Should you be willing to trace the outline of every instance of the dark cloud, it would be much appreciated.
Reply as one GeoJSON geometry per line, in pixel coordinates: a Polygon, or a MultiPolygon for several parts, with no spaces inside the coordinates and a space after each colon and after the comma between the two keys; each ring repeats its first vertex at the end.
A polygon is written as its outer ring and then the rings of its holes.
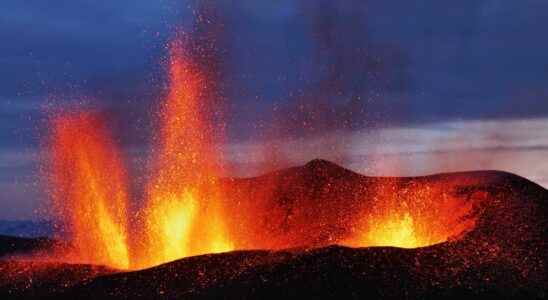
{"type": "Polygon", "coordinates": [[[44,107],[90,103],[111,115],[112,126],[123,145],[133,149],[145,148],[154,129],[151,120],[164,89],[165,76],[162,63],[166,55],[166,43],[179,27],[190,33],[193,56],[205,68],[212,72],[229,131],[229,142],[247,140],[263,136],[315,134],[331,130],[414,125],[456,119],[510,119],[548,116],[548,40],[544,37],[548,22],[548,2],[535,0],[513,1],[395,1],[274,1],[185,1],[165,0],[111,1],[99,3],[89,0],[59,1],[21,0],[3,0],[0,12],[0,152],[22,149],[37,150],[45,122],[44,107]]]}
{"type": "Polygon", "coordinates": [[[241,135],[253,136],[252,132],[266,128],[281,115],[286,127],[283,131],[303,133],[303,124],[317,131],[341,128],[360,128],[364,126],[387,126],[458,119],[507,118],[527,118],[548,115],[548,101],[545,84],[548,74],[548,40],[541,38],[548,23],[548,4],[541,1],[531,1],[516,3],[503,3],[492,1],[461,1],[449,4],[442,2],[403,3],[399,1],[298,1],[286,6],[283,13],[271,15],[269,4],[255,5],[253,10],[247,5],[222,7],[228,17],[226,26],[232,28],[230,51],[231,83],[229,92],[234,108],[232,115],[239,121],[232,124],[241,135]]]}
{"type": "MultiPolygon", "coordinates": [[[[118,1],[101,5],[91,1],[21,1],[7,0],[0,15],[0,40],[7,41],[0,50],[0,96],[13,102],[54,94],[60,98],[78,94],[96,98],[108,106],[137,111],[148,110],[147,102],[154,101],[160,90],[162,69],[158,66],[165,53],[164,45],[176,26],[188,27],[195,22],[196,9],[201,9],[210,27],[222,28],[222,35],[215,35],[217,51],[223,53],[225,93],[232,108],[230,120],[238,132],[252,131],[262,121],[271,119],[274,108],[284,107],[296,113],[295,102],[303,101],[308,106],[318,101],[346,119],[348,109],[354,113],[352,121],[358,127],[378,116],[386,123],[452,118],[476,118],[512,115],[547,114],[546,88],[548,40],[541,38],[548,22],[545,17],[548,5],[542,1],[512,3],[465,1],[451,4],[429,1],[419,4],[396,1],[351,1],[342,3],[330,1],[280,3],[247,1],[232,2],[190,1],[185,4],[174,1],[118,1]],[[507,108],[524,100],[531,109],[517,112],[507,108]]],[[[207,32],[196,30],[197,40],[207,43],[207,32]]],[[[301,115],[294,118],[300,123],[301,115]]]]}

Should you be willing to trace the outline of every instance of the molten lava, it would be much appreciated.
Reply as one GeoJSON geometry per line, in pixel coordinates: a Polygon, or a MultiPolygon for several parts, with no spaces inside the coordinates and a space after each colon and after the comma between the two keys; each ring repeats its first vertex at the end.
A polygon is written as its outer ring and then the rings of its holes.
{"type": "Polygon", "coordinates": [[[219,177],[221,173],[218,143],[214,138],[218,133],[209,103],[211,83],[206,75],[188,57],[180,39],[170,43],[169,78],[169,90],[159,112],[159,132],[153,141],[155,146],[150,161],[148,182],[145,187],[142,208],[133,214],[129,212],[126,172],[117,148],[99,116],[87,112],[65,114],[53,119],[51,139],[52,196],[55,211],[65,222],[71,237],[71,246],[65,259],[76,262],[106,265],[122,269],[137,269],[149,267],[192,255],[221,252],[245,248],[276,248],[324,246],[335,242],[355,246],[375,246],[420,247],[443,242],[460,235],[474,226],[473,220],[466,218],[473,207],[446,193],[443,186],[411,185],[404,187],[393,185],[379,186],[373,196],[366,190],[359,210],[348,209],[352,203],[337,202],[341,195],[347,198],[354,196],[345,192],[344,183],[337,189],[335,183],[327,183],[319,193],[310,193],[307,179],[318,174],[297,177],[299,184],[284,187],[292,193],[283,194],[269,186],[288,182],[281,172],[274,181],[264,177],[255,192],[252,186],[227,192],[219,177]],[[352,214],[359,211],[357,218],[352,214]]]}
{"type": "Polygon", "coordinates": [[[107,265],[119,268],[128,268],[130,264],[127,243],[127,224],[126,215],[127,199],[125,170],[115,146],[99,118],[89,113],[79,113],[60,117],[54,120],[51,139],[52,167],[52,197],[54,201],[54,209],[56,213],[63,217],[72,238],[72,245],[73,249],[70,253],[68,259],[72,260],[93,262],[97,264],[107,265]]]}
{"type": "Polygon", "coordinates": [[[169,65],[170,84],[168,96],[161,109],[161,133],[152,162],[152,175],[146,188],[146,204],[143,210],[134,216],[127,213],[127,184],[125,176],[125,169],[115,146],[99,117],[90,113],[75,113],[54,118],[51,142],[53,185],[53,195],[56,211],[68,224],[74,250],[69,252],[67,259],[122,268],[144,268],[191,255],[228,251],[233,249],[223,221],[222,195],[217,185],[218,160],[215,155],[212,128],[207,119],[205,92],[207,80],[186,57],[180,41],[176,40],[170,47],[171,53],[169,65]],[[131,244],[128,240],[128,231],[137,236],[138,241],[131,244]],[[142,225],[136,228],[128,228],[128,222],[142,225]]]}
{"type": "Polygon", "coordinates": [[[428,246],[444,242],[458,237],[474,228],[476,219],[472,216],[473,208],[473,202],[465,203],[460,199],[446,193],[444,186],[425,186],[417,185],[404,189],[402,193],[397,193],[394,185],[389,184],[378,187],[373,205],[365,209],[366,212],[358,223],[358,231],[347,244],[355,246],[391,246],[405,248],[414,248],[428,246]]]}
{"type": "Polygon", "coordinates": [[[207,253],[229,251],[233,249],[222,220],[221,194],[217,192],[218,159],[214,150],[213,128],[208,119],[209,114],[206,95],[208,83],[206,79],[184,54],[184,50],[180,41],[176,39],[170,46],[171,58],[169,65],[170,85],[168,97],[161,109],[161,132],[156,155],[152,160],[153,176],[147,188],[147,205],[145,210],[147,243],[144,250],[145,256],[137,259],[142,266],[153,265],[187,256],[207,253]]]}

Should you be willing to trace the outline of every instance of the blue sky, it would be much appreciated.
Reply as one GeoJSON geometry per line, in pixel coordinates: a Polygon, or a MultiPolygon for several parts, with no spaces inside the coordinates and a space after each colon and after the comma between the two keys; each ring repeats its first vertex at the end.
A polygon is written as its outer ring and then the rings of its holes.
{"type": "MultiPolygon", "coordinates": [[[[411,147],[402,134],[421,127],[419,140],[427,152],[438,153],[439,133],[446,134],[449,123],[475,131],[472,139],[459,132],[458,143],[450,143],[458,150],[479,144],[488,149],[504,147],[516,150],[522,159],[511,159],[511,152],[498,161],[474,165],[472,155],[466,168],[503,168],[544,181],[544,166],[531,174],[532,157],[545,155],[543,132],[535,132],[548,117],[548,39],[544,38],[548,22],[548,2],[540,0],[508,1],[356,1],[171,1],[72,1],[4,0],[0,5],[0,90],[0,186],[4,192],[0,195],[1,218],[28,218],[45,196],[36,178],[40,143],[44,130],[47,106],[65,106],[83,102],[109,112],[122,143],[129,152],[148,147],[151,113],[162,91],[163,75],[161,63],[165,55],[165,44],[178,26],[193,33],[198,42],[207,40],[212,30],[216,32],[209,51],[216,60],[227,117],[229,150],[275,135],[279,139],[307,138],[310,142],[334,132],[368,140],[373,130],[384,137],[375,153],[396,147],[404,153],[411,147]],[[518,134],[504,125],[515,121],[522,125],[518,134]],[[523,152],[522,144],[536,144],[534,154],[523,152]],[[503,137],[493,142],[492,136],[503,137]]],[[[455,165],[429,164],[429,169],[408,162],[401,169],[372,167],[380,164],[360,163],[358,151],[371,153],[368,144],[344,141],[343,149],[351,158],[340,161],[363,172],[409,174],[455,170],[455,165]]],[[[295,162],[331,154],[304,151],[295,162]]]]}

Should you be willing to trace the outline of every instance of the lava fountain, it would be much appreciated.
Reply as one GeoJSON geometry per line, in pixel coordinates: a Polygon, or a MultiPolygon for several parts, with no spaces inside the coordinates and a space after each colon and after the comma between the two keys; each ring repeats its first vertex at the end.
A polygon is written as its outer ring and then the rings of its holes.
{"type": "Polygon", "coordinates": [[[442,183],[426,185],[422,184],[413,184],[403,188],[392,182],[377,186],[371,203],[358,214],[360,218],[356,224],[357,230],[351,239],[344,242],[352,246],[391,246],[403,248],[411,248],[424,247],[457,239],[474,228],[476,220],[474,213],[474,202],[464,200],[446,192],[452,189],[442,183]]]}
{"type": "MultiPolygon", "coordinates": [[[[53,210],[64,221],[70,235],[71,248],[65,249],[64,258],[69,261],[105,265],[121,269],[142,269],[189,256],[242,249],[306,247],[324,246],[334,243],[361,247],[372,246],[421,247],[443,242],[467,232],[475,225],[468,216],[473,207],[444,192],[445,186],[407,186],[403,188],[392,185],[380,186],[372,193],[363,189],[348,193],[345,183],[338,188],[330,183],[320,194],[307,192],[306,178],[314,178],[322,173],[297,178],[293,185],[287,178],[265,181],[260,188],[269,191],[269,184],[285,183],[284,190],[276,192],[245,192],[244,188],[228,192],[219,177],[222,172],[216,137],[220,128],[213,121],[210,100],[212,82],[187,53],[182,39],[176,39],[169,44],[169,89],[159,109],[158,131],[153,140],[154,145],[148,170],[149,174],[142,198],[144,203],[137,213],[130,213],[128,207],[128,182],[122,158],[102,119],[96,114],[89,112],[60,114],[53,118],[50,142],[53,210]],[[358,199],[358,209],[348,202],[338,202],[341,198],[358,199]],[[288,191],[293,191],[285,196],[286,203],[276,198],[288,191]],[[356,198],[356,192],[364,196],[356,198]],[[354,207],[348,211],[345,206],[354,207]]],[[[345,173],[350,181],[357,176],[345,173]]],[[[368,186],[365,179],[357,185],[368,186]]],[[[329,169],[337,174],[342,171],[329,169]]]]}
{"type": "Polygon", "coordinates": [[[137,258],[140,265],[153,265],[187,256],[208,253],[233,250],[223,223],[222,196],[217,187],[219,164],[215,149],[215,142],[212,138],[215,134],[213,125],[208,118],[210,114],[207,97],[208,81],[205,75],[190,61],[180,40],[174,40],[170,46],[169,77],[169,92],[166,100],[161,108],[160,137],[152,163],[153,175],[146,189],[147,198],[145,230],[147,242],[142,249],[144,255],[137,258]]]}
{"type": "Polygon", "coordinates": [[[70,234],[72,248],[65,258],[74,261],[106,265],[123,269],[148,267],[191,255],[228,251],[233,249],[224,226],[220,191],[217,185],[218,162],[212,139],[212,128],[207,119],[205,92],[208,83],[205,76],[190,62],[179,39],[170,43],[169,76],[169,92],[160,111],[160,138],[156,141],[155,154],[151,161],[152,175],[146,188],[146,206],[138,214],[128,214],[127,209],[128,194],[125,168],[115,145],[99,116],[84,112],[57,116],[52,122],[53,128],[50,142],[52,181],[52,196],[56,213],[64,220],[70,234]],[[132,237],[135,242],[129,242],[128,231],[137,237],[132,237]],[[130,229],[127,224],[138,224],[130,229]]]}
{"type": "Polygon", "coordinates": [[[127,184],[125,170],[116,146],[110,137],[100,118],[92,113],[77,113],[59,117],[54,120],[51,138],[52,168],[52,195],[54,212],[63,219],[71,236],[72,249],[68,254],[67,259],[74,261],[83,261],[120,268],[128,268],[130,264],[127,243],[127,203],[128,197],[126,189],[127,184]]]}

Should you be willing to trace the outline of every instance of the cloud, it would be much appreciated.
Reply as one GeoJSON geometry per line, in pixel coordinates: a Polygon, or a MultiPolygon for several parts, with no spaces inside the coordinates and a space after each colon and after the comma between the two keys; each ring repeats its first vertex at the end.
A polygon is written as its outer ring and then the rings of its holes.
{"type": "MultiPolygon", "coordinates": [[[[218,18],[204,18],[211,28],[222,28],[222,33],[212,45],[222,53],[221,83],[226,102],[230,144],[226,149],[233,170],[248,174],[264,170],[263,165],[275,153],[285,164],[297,164],[316,157],[331,159],[361,172],[372,174],[413,175],[456,170],[493,168],[512,171],[548,185],[545,165],[548,106],[547,67],[548,40],[542,38],[548,25],[548,2],[532,0],[516,2],[487,1],[431,2],[419,5],[400,1],[298,1],[285,3],[247,0],[208,2],[217,5],[218,18]],[[303,124],[313,129],[306,134],[303,124]],[[258,144],[257,137],[268,142],[258,144]]],[[[0,166],[6,167],[1,184],[13,192],[33,172],[34,158],[25,151],[37,151],[44,128],[42,107],[54,98],[56,105],[66,106],[87,100],[110,115],[114,134],[126,148],[146,149],[153,131],[150,118],[162,88],[163,76],[161,59],[165,54],[164,46],[176,25],[187,26],[195,21],[191,7],[175,0],[98,2],[89,0],[60,1],[4,0],[0,13],[0,40],[5,41],[0,49],[0,166]]],[[[208,41],[201,35],[208,30],[197,31],[196,41],[208,41]]],[[[26,197],[23,185],[17,199],[26,197]]]]}
{"type": "MultiPolygon", "coordinates": [[[[425,124],[409,127],[394,127],[355,131],[336,131],[324,133],[320,136],[311,136],[296,138],[265,139],[261,141],[231,142],[224,147],[227,170],[229,176],[252,176],[277,168],[303,164],[312,159],[319,158],[329,159],[358,172],[373,176],[413,176],[444,172],[495,169],[516,173],[548,188],[548,164],[545,159],[548,155],[548,118],[531,119],[455,121],[425,124]]],[[[38,180],[38,168],[40,161],[40,153],[36,150],[0,149],[0,167],[4,171],[0,179],[0,186],[5,193],[0,194],[0,203],[6,217],[15,218],[24,218],[32,216],[32,211],[45,203],[46,195],[38,180]]],[[[140,190],[139,186],[144,180],[142,169],[147,166],[149,149],[140,147],[132,147],[124,149],[136,192],[140,190]]]]}
{"type": "Polygon", "coordinates": [[[284,165],[299,165],[315,158],[330,159],[361,173],[378,176],[408,176],[425,175],[434,173],[490,169],[509,171],[533,180],[548,188],[548,164],[544,159],[548,154],[548,118],[543,118],[532,119],[455,121],[425,124],[409,127],[393,127],[351,132],[341,131],[325,133],[320,136],[294,139],[281,139],[268,142],[255,142],[235,143],[227,146],[226,151],[227,161],[234,166],[234,172],[244,176],[255,175],[263,171],[262,166],[268,165],[268,160],[272,159],[272,153],[267,148],[275,144],[277,156],[282,158],[284,165]]]}

